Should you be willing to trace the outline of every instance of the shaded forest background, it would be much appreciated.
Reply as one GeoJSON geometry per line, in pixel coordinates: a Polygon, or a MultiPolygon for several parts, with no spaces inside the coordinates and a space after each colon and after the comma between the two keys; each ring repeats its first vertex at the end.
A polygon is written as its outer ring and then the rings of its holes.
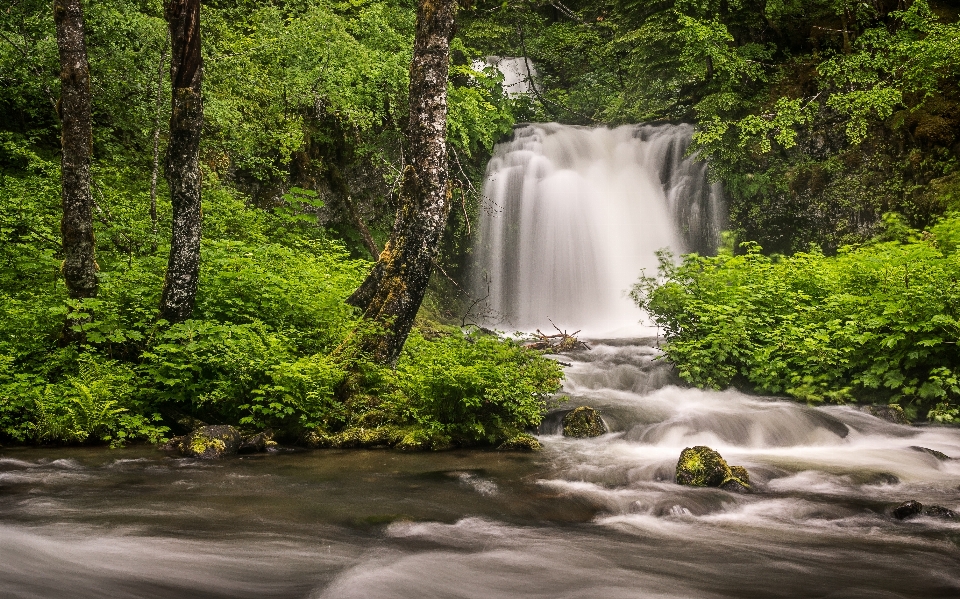
{"type": "Polygon", "coordinates": [[[453,204],[436,275],[414,334],[395,370],[365,364],[358,379],[330,354],[357,325],[357,313],[345,303],[389,235],[403,166],[408,77],[415,17],[415,3],[371,0],[215,1],[203,3],[204,125],[200,154],[203,177],[203,238],[200,288],[193,319],[170,328],[156,322],[169,242],[169,195],[162,172],[170,110],[169,41],[161,1],[95,0],[84,3],[93,103],[93,193],[100,294],[84,301],[68,300],[61,276],[59,73],[52,9],[46,0],[14,0],[0,12],[0,437],[14,441],[156,440],[203,422],[274,428],[297,440],[308,433],[328,444],[399,444],[412,448],[509,441],[537,420],[560,379],[559,366],[513,344],[441,325],[460,323],[470,299],[460,290],[482,200],[477,191],[491,149],[518,121],[547,120],[586,125],[665,120],[697,123],[695,146],[730,195],[733,236],[759,243],[764,252],[789,254],[815,245],[828,254],[884,233],[883,213],[901,213],[906,226],[923,229],[960,205],[960,2],[852,2],[848,1],[479,2],[461,7],[450,59],[448,142],[453,204]],[[476,61],[490,55],[529,56],[540,74],[533,95],[508,98],[495,69],[476,70],[476,61]],[[84,332],[84,344],[65,343],[60,331],[68,314],[84,332]]]}

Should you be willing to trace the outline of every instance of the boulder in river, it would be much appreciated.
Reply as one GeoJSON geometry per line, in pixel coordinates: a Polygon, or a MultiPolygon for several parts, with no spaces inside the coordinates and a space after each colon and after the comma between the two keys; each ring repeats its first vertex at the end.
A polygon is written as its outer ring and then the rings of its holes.
{"type": "Polygon", "coordinates": [[[919,514],[923,511],[923,506],[920,502],[913,500],[909,500],[902,503],[893,509],[893,516],[899,520],[903,520],[919,514]]]}
{"type": "Polygon", "coordinates": [[[241,435],[234,427],[227,425],[202,426],[181,439],[177,448],[183,455],[202,459],[216,459],[237,453],[243,440],[241,435]]]}
{"type": "Polygon", "coordinates": [[[719,453],[707,446],[697,446],[690,448],[685,448],[681,454],[677,464],[676,473],[676,482],[682,485],[704,487],[721,487],[727,490],[743,492],[750,489],[749,475],[746,469],[740,466],[729,466],[719,453]]]}
{"type": "Polygon", "coordinates": [[[538,451],[542,449],[541,445],[537,439],[531,435],[526,433],[514,436],[503,443],[497,448],[500,450],[527,451],[538,451]]]}
{"type": "Polygon", "coordinates": [[[273,440],[273,430],[267,430],[262,432],[244,437],[238,449],[238,454],[263,452],[277,445],[273,440]]]}
{"type": "Polygon", "coordinates": [[[908,500],[897,506],[893,511],[894,517],[900,520],[907,519],[921,514],[929,517],[936,518],[954,520],[960,520],[960,514],[948,508],[937,505],[932,505],[924,507],[921,503],[915,500],[908,500]]]}
{"type": "Polygon", "coordinates": [[[909,420],[907,419],[901,406],[897,404],[890,404],[886,405],[873,405],[861,406],[860,410],[881,419],[897,424],[906,425],[910,424],[909,420]]]}
{"type": "Polygon", "coordinates": [[[608,432],[598,410],[587,406],[581,406],[571,411],[564,416],[562,422],[562,427],[563,435],[569,437],[583,438],[600,436],[608,432]]]}
{"type": "Polygon", "coordinates": [[[960,514],[942,506],[936,505],[932,505],[923,510],[923,514],[929,517],[956,520],[960,519],[960,514]]]}

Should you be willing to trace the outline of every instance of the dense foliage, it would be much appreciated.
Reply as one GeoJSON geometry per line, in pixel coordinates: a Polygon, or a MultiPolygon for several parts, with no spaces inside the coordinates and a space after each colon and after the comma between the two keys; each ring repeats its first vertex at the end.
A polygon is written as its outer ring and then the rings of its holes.
{"type": "Polygon", "coordinates": [[[481,2],[462,34],[471,44],[491,54],[529,56],[540,74],[536,93],[521,117],[586,124],[636,122],[661,119],[697,122],[694,148],[711,160],[712,174],[723,182],[731,201],[731,223],[741,239],[758,241],[768,252],[804,251],[812,241],[831,253],[842,245],[864,241],[876,232],[882,214],[891,210],[903,214],[914,227],[925,227],[946,210],[960,208],[960,27],[957,3],[933,0],[907,2],[835,0],[669,0],[661,2],[587,0],[481,2]]]}
{"type": "MultiPolygon", "coordinates": [[[[50,2],[16,0],[0,14],[0,442],[124,442],[134,439],[156,440],[191,429],[197,422],[228,423],[252,429],[271,427],[292,442],[310,431],[331,434],[357,426],[403,426],[426,438],[464,444],[501,442],[538,421],[546,399],[559,386],[560,366],[515,344],[431,325],[430,340],[417,335],[395,370],[344,361],[338,351],[358,324],[354,309],[343,303],[369,268],[357,231],[358,217],[382,240],[392,218],[398,173],[403,164],[403,133],[414,18],[413,3],[372,0],[255,3],[242,0],[204,3],[202,11],[205,123],[201,152],[203,175],[203,238],[200,286],[192,319],[172,327],[156,318],[169,245],[169,198],[162,170],[169,106],[169,53],[160,0],[84,2],[94,110],[93,165],[99,296],[78,302],[68,301],[61,274],[58,94],[58,63],[50,2]],[[83,344],[67,343],[62,335],[65,323],[85,333],[83,344]],[[150,217],[151,179],[157,182],[158,223],[150,217]]],[[[512,124],[513,104],[501,92],[497,76],[469,69],[474,52],[455,39],[460,58],[450,85],[449,135],[456,185],[468,187],[493,143],[512,124]]]]}
{"type": "Polygon", "coordinates": [[[899,403],[909,415],[944,422],[960,420],[960,269],[960,215],[954,214],[926,232],[913,231],[894,215],[886,216],[884,233],[871,244],[843,247],[836,257],[828,257],[815,248],[789,257],[765,257],[756,244],[745,244],[742,256],[728,250],[715,257],[689,255],[677,266],[668,254],[662,254],[659,276],[642,278],[632,295],[666,333],[664,351],[683,379],[699,386],[720,388],[735,383],[769,393],[784,393],[808,402],[836,402],[899,403]]]}

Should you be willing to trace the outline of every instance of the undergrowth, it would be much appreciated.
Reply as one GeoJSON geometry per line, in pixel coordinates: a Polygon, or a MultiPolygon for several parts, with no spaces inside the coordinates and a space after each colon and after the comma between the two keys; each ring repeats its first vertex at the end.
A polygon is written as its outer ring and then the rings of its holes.
{"type": "Polygon", "coordinates": [[[733,384],[771,393],[782,393],[813,403],[879,402],[900,404],[910,417],[942,422],[957,422],[960,402],[960,257],[960,215],[952,214],[926,232],[911,230],[895,215],[885,216],[885,230],[871,244],[843,247],[837,256],[826,256],[816,248],[789,256],[765,256],[755,243],[740,244],[745,253],[735,256],[729,248],[714,258],[688,254],[678,266],[667,252],[660,254],[659,277],[642,277],[631,295],[666,334],[665,354],[683,379],[698,386],[720,388],[733,384]]]}

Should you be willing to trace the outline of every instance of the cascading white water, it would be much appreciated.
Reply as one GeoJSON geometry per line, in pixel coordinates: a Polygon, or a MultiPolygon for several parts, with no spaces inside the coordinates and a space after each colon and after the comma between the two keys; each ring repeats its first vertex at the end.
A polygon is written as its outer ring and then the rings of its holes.
{"type": "Polygon", "coordinates": [[[497,324],[527,330],[544,326],[548,318],[561,326],[588,330],[595,334],[633,324],[642,316],[625,294],[644,270],[651,275],[657,268],[656,250],[666,247],[675,253],[715,251],[725,220],[721,188],[707,180],[706,164],[686,155],[693,129],[690,125],[642,125],[611,128],[589,128],[551,124],[537,124],[518,127],[511,142],[498,145],[488,166],[484,189],[485,204],[481,220],[481,241],[475,253],[473,286],[478,297],[486,297],[497,324]]]}
{"type": "Polygon", "coordinates": [[[479,72],[488,67],[495,67],[503,75],[502,88],[508,97],[517,97],[533,93],[533,83],[538,77],[536,67],[528,58],[520,57],[487,56],[482,60],[475,60],[472,67],[479,72]]]}

